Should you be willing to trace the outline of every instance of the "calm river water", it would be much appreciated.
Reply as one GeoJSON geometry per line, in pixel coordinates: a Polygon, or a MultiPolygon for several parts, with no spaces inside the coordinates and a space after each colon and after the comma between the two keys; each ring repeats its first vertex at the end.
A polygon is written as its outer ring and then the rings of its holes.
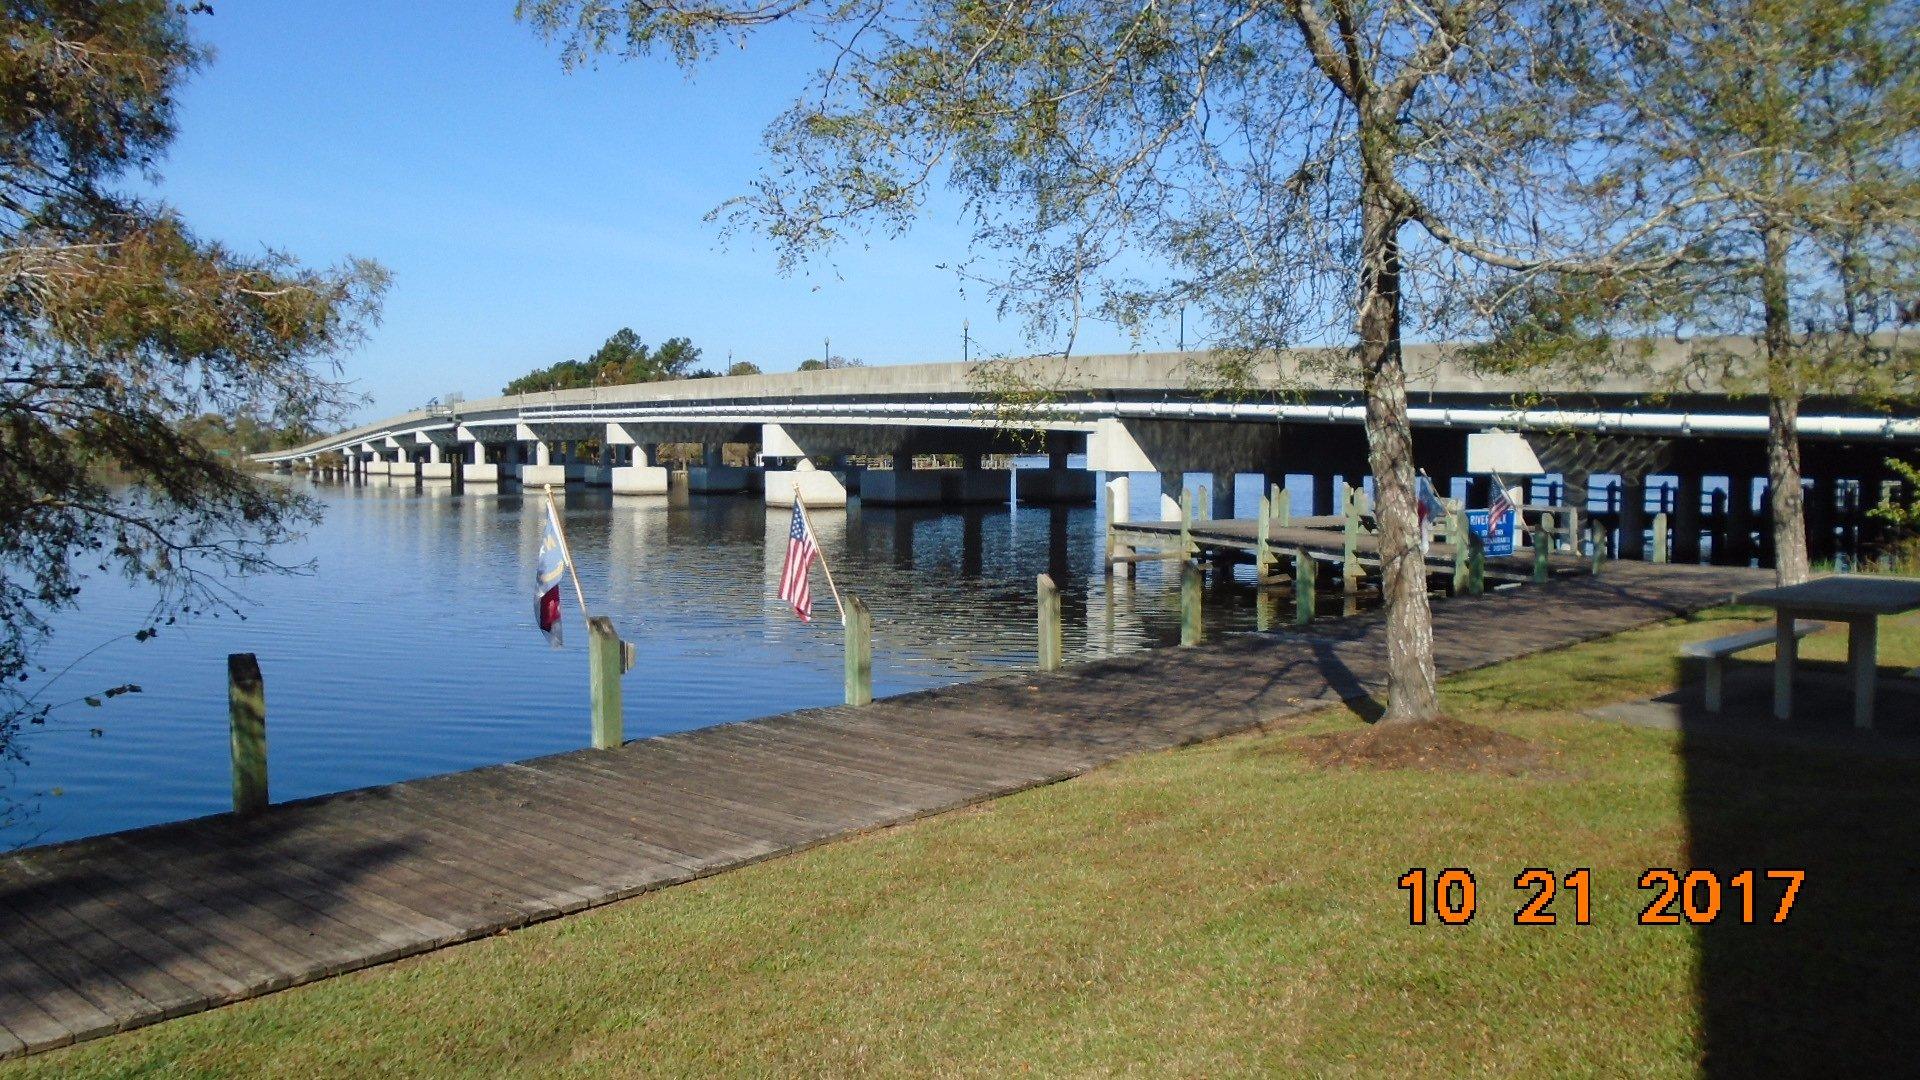
{"type": "MultiPolygon", "coordinates": [[[[463,496],[375,476],[357,485],[291,479],[326,501],[326,519],[283,558],[314,563],[311,574],[238,580],[246,617],[205,618],[137,644],[126,634],[141,625],[152,595],[111,578],[87,583],[79,609],[62,613],[43,660],[53,672],[86,653],[47,695],[60,701],[128,681],[144,689],[96,708],[73,704],[19,738],[23,757],[0,780],[26,815],[0,832],[0,847],[49,842],[222,811],[230,807],[225,656],[242,650],[257,653],[267,683],[271,795],[279,801],[575,749],[588,740],[586,633],[569,590],[563,650],[550,649],[532,622],[532,582],[540,525],[538,497],[478,488],[463,496]]],[[[628,739],[838,702],[842,694],[842,641],[825,582],[815,576],[815,622],[801,624],[773,594],[785,550],[788,513],[746,496],[628,498],[575,488],[565,494],[565,522],[589,603],[638,645],[639,666],[623,681],[628,739]]],[[[1177,579],[1163,563],[1142,564],[1132,584],[1101,575],[1104,508],[850,509],[815,512],[816,529],[840,587],[859,593],[873,610],[875,695],[889,695],[1034,663],[1034,575],[1049,571],[1062,586],[1068,660],[1177,642],[1177,579]]],[[[1208,597],[1209,633],[1253,628],[1253,591],[1229,588],[1208,597]]],[[[1158,483],[1145,475],[1134,482],[1135,515],[1151,515],[1158,483]]],[[[1240,477],[1242,515],[1258,501],[1258,477],[1240,477]]]]}

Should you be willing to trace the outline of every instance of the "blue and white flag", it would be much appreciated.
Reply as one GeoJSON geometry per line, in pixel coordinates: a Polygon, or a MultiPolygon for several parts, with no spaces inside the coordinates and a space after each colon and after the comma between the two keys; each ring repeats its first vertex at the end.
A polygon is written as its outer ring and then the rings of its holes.
{"type": "Polygon", "coordinates": [[[1421,473],[1416,478],[1416,502],[1420,531],[1422,552],[1425,553],[1432,545],[1434,522],[1446,516],[1446,507],[1437,496],[1429,479],[1425,474],[1421,473]]]}
{"type": "Polygon", "coordinates": [[[554,649],[562,646],[560,583],[566,569],[566,547],[551,495],[546,500],[545,522],[539,552],[536,579],[536,617],[538,625],[554,649]]]}

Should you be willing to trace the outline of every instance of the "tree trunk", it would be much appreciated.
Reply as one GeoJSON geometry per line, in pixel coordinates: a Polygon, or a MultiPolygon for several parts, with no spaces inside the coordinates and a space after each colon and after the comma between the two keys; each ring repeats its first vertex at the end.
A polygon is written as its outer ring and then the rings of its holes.
{"type": "Polygon", "coordinates": [[[1810,569],[1802,484],[1800,443],[1797,428],[1802,392],[1798,361],[1792,346],[1787,269],[1787,240],[1781,227],[1769,226],[1763,233],[1762,295],[1765,316],[1764,345],[1769,393],[1769,417],[1767,449],[1772,534],[1777,582],[1784,586],[1808,580],[1810,569]]]}
{"type": "Polygon", "coordinates": [[[1377,187],[1364,181],[1361,201],[1362,257],[1358,302],[1356,359],[1365,392],[1369,463],[1374,477],[1387,636],[1388,698],[1381,724],[1408,724],[1429,721],[1439,716],[1431,614],[1426,588],[1426,565],[1420,546],[1415,496],[1415,475],[1400,336],[1401,307],[1398,235],[1404,220],[1377,187]]]}

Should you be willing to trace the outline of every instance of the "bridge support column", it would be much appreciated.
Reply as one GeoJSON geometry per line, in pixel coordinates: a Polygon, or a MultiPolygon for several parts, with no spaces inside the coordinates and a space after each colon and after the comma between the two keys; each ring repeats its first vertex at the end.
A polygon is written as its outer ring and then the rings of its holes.
{"type": "MultiPolygon", "coordinates": [[[[555,462],[554,447],[545,439],[524,431],[520,437],[530,444],[532,461],[521,465],[519,470],[521,483],[531,489],[549,486],[564,488],[566,480],[566,466],[555,462]]],[[[523,459],[528,447],[522,446],[523,459]]]]}
{"type": "Polygon", "coordinates": [[[1175,470],[1160,470],[1159,475],[1159,485],[1161,494],[1159,520],[1166,521],[1175,521],[1181,519],[1181,503],[1185,488],[1185,479],[1184,472],[1175,470]]]}
{"type": "Polygon", "coordinates": [[[453,474],[453,465],[446,460],[443,449],[438,442],[429,442],[426,446],[426,460],[419,465],[419,474],[422,479],[451,479],[453,474]]]}
{"type": "Polygon", "coordinates": [[[1216,520],[1225,520],[1234,518],[1236,473],[1229,471],[1212,473],[1210,517],[1216,520]]]}
{"type": "Polygon", "coordinates": [[[1098,479],[1096,474],[1088,470],[1075,470],[1070,467],[1071,435],[1056,432],[1047,434],[1048,467],[1044,470],[1034,469],[1020,470],[1017,481],[1017,497],[1020,501],[1056,505],[1092,505],[1097,494],[1098,479]]]}
{"type": "Polygon", "coordinates": [[[462,446],[463,463],[459,465],[463,481],[467,483],[497,483],[500,478],[501,467],[488,461],[487,444],[476,440],[469,447],[462,446]]]}
{"type": "Polygon", "coordinates": [[[1643,476],[1621,477],[1621,484],[1619,558],[1637,560],[1646,558],[1646,484],[1643,476]]]}
{"type": "Polygon", "coordinates": [[[1335,476],[1330,470],[1322,468],[1315,470],[1308,475],[1309,485],[1307,504],[1307,516],[1324,517],[1335,514],[1335,476]]]}
{"type": "Polygon", "coordinates": [[[612,467],[610,474],[610,486],[614,495],[665,495],[669,493],[669,471],[652,463],[657,444],[634,444],[628,448],[630,452],[630,465],[612,467]]]}
{"type": "Polygon", "coordinates": [[[1698,471],[1683,471],[1678,475],[1672,521],[1674,532],[1673,557],[1675,562],[1692,564],[1700,561],[1701,543],[1702,477],[1698,471]]]}
{"type": "Polygon", "coordinates": [[[720,444],[702,444],[702,464],[689,466],[687,470],[687,485],[689,492],[713,494],[746,492],[752,490],[754,478],[748,468],[724,465],[724,446],[720,444]]]}
{"type": "Polygon", "coordinates": [[[937,471],[922,472],[914,470],[911,451],[899,450],[892,454],[893,470],[868,471],[862,478],[862,504],[881,505],[937,505],[951,497],[937,471]]]}
{"type": "Polygon", "coordinates": [[[941,497],[944,502],[957,505],[1004,505],[1008,503],[1012,482],[1010,470],[1004,469],[987,470],[984,466],[983,456],[979,452],[968,451],[961,454],[961,468],[957,470],[943,470],[938,474],[941,484],[941,497]]]}
{"type": "Polygon", "coordinates": [[[770,508],[790,508],[796,495],[810,508],[846,507],[848,500],[848,489],[833,472],[818,469],[809,458],[799,458],[790,470],[767,469],[764,474],[764,504],[770,508]]]}
{"type": "Polygon", "coordinates": [[[1754,557],[1753,532],[1754,525],[1753,502],[1753,477],[1737,472],[1728,478],[1726,545],[1725,560],[1733,565],[1744,566],[1749,564],[1754,557]]]}
{"type": "Polygon", "coordinates": [[[1818,561],[1833,560],[1837,550],[1835,535],[1836,509],[1838,486],[1836,478],[1829,472],[1812,478],[1811,489],[1805,497],[1805,515],[1810,559],[1818,561]]]}

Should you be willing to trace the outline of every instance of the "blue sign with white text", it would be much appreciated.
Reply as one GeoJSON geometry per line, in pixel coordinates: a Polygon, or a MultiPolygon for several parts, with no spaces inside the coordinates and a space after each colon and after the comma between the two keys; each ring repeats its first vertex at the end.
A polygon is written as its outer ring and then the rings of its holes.
{"type": "Polygon", "coordinates": [[[1488,523],[1489,510],[1467,510],[1468,524],[1470,531],[1482,539],[1485,555],[1489,557],[1511,556],[1514,552],[1516,513],[1510,512],[1503,514],[1499,528],[1489,536],[1488,523]]]}

